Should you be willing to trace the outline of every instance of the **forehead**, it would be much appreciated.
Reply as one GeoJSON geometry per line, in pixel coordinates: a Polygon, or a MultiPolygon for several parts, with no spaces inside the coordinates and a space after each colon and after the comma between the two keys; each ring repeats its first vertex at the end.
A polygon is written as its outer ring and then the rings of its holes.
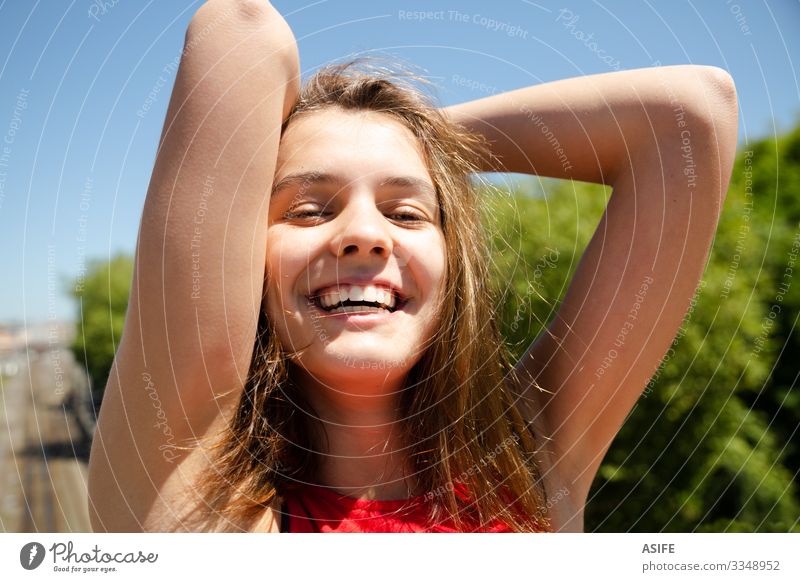
{"type": "Polygon", "coordinates": [[[431,181],[418,140],[409,129],[388,115],[370,111],[345,111],[333,106],[322,110],[302,114],[290,123],[281,139],[278,155],[276,177],[277,181],[288,174],[303,171],[314,171],[339,175],[348,180],[355,180],[401,174],[431,181]]]}

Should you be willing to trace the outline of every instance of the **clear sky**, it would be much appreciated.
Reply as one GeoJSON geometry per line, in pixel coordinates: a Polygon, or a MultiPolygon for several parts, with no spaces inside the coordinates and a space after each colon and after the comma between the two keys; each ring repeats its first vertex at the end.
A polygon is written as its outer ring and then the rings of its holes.
{"type": "MultiPolygon", "coordinates": [[[[31,322],[75,317],[75,306],[61,291],[63,281],[75,276],[91,258],[105,259],[117,251],[133,252],[141,212],[174,75],[155,93],[149,110],[138,115],[168,64],[181,52],[186,25],[202,0],[76,0],[68,1],[0,0],[0,320],[31,322]]],[[[297,36],[304,78],[322,63],[360,51],[394,55],[421,67],[437,85],[441,104],[448,105],[503,91],[566,77],[662,64],[698,63],[726,68],[736,81],[740,102],[740,144],[788,129],[798,121],[800,89],[796,67],[800,62],[800,3],[796,0],[683,2],[679,0],[530,2],[525,0],[380,2],[277,0],[273,3],[285,17],[297,36]]]]}

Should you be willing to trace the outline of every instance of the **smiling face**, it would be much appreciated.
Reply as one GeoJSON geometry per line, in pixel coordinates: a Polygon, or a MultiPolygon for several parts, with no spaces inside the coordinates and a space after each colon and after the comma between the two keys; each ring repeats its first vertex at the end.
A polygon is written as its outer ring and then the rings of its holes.
{"type": "Polygon", "coordinates": [[[303,114],[292,121],[281,139],[274,190],[270,202],[267,242],[267,311],[286,350],[297,353],[293,361],[315,380],[345,391],[359,391],[359,385],[381,380],[392,384],[404,377],[422,355],[435,330],[446,270],[445,247],[435,189],[416,139],[409,129],[387,115],[364,111],[346,111],[332,107],[303,114]]]}

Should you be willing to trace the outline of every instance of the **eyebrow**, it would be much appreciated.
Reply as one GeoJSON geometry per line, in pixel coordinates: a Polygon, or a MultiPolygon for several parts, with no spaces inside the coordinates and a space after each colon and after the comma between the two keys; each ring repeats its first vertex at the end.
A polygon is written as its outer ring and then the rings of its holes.
{"type": "Polygon", "coordinates": [[[407,176],[395,176],[388,178],[379,184],[380,187],[396,187],[400,188],[413,189],[431,198],[433,202],[437,202],[437,189],[430,183],[423,179],[407,176]]]}
{"type": "MultiPolygon", "coordinates": [[[[272,189],[272,195],[276,195],[283,191],[296,186],[303,187],[320,184],[344,185],[347,181],[337,175],[314,171],[291,173],[276,182],[272,189]]],[[[391,187],[415,190],[424,195],[430,197],[432,203],[437,201],[437,190],[431,183],[423,179],[411,176],[392,176],[382,181],[378,187],[391,187]]]]}
{"type": "Polygon", "coordinates": [[[308,172],[301,172],[290,174],[286,176],[274,184],[272,190],[273,195],[277,194],[282,191],[295,186],[303,187],[303,185],[308,185],[324,183],[329,184],[341,184],[344,182],[334,175],[313,171],[308,172]]]}

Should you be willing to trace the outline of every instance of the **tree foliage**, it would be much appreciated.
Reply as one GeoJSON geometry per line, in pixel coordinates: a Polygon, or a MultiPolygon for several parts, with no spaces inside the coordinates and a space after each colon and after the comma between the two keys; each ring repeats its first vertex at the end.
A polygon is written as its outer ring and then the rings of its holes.
{"type": "Polygon", "coordinates": [[[93,260],[87,267],[85,276],[74,281],[70,291],[76,302],[76,317],[77,333],[71,348],[78,362],[82,362],[88,372],[95,398],[99,400],[105,387],[113,361],[115,351],[121,337],[133,272],[133,258],[124,254],[118,254],[109,261],[93,260]]]}
{"type": "MultiPolygon", "coordinates": [[[[762,141],[739,154],[707,269],[686,318],[659,370],[655,373],[606,456],[591,491],[586,516],[586,531],[616,532],[621,531],[799,531],[800,499],[795,481],[798,470],[797,426],[800,421],[800,400],[796,389],[798,341],[795,329],[800,308],[800,284],[790,266],[800,218],[800,130],[783,139],[762,141]]],[[[601,217],[609,194],[608,189],[588,183],[546,183],[544,196],[530,196],[521,191],[486,191],[487,223],[491,233],[496,272],[494,286],[502,299],[499,309],[502,330],[516,356],[520,356],[555,314],[579,259],[601,217]]]]}

